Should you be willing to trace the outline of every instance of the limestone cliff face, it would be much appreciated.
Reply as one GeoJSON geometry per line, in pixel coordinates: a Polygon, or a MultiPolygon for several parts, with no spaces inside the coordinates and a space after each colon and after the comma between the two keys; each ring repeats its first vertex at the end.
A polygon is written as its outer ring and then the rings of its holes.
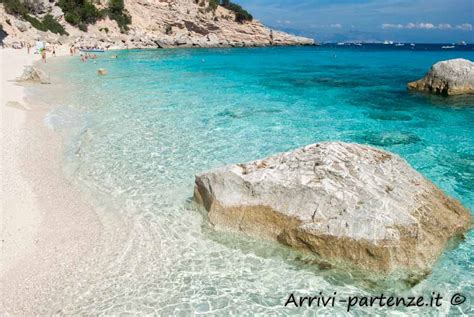
{"type": "Polygon", "coordinates": [[[409,166],[407,162],[396,155],[364,145],[334,142],[316,144],[256,161],[228,166],[209,171],[196,176],[195,200],[207,210],[210,223],[219,229],[225,229],[276,240],[287,245],[312,252],[329,263],[345,263],[374,272],[389,273],[397,271],[423,275],[429,269],[446,246],[451,237],[462,234],[471,227],[471,214],[457,201],[447,196],[431,182],[409,166]]]}
{"type": "MultiPolygon", "coordinates": [[[[132,18],[132,23],[127,34],[121,33],[116,23],[108,18],[99,21],[94,25],[89,25],[87,33],[83,32],[67,23],[64,19],[64,14],[60,8],[47,0],[39,0],[37,17],[41,17],[50,12],[65,28],[70,36],[60,36],[49,32],[42,32],[33,28],[30,23],[5,13],[2,5],[0,5],[0,22],[5,30],[9,35],[4,42],[8,45],[15,41],[34,41],[37,37],[52,43],[67,43],[72,42],[80,46],[108,48],[142,48],[165,47],[227,47],[281,45],[314,45],[314,40],[288,34],[283,32],[272,30],[255,20],[249,22],[239,23],[235,21],[235,13],[219,5],[216,10],[207,10],[208,1],[182,0],[125,0],[125,6],[132,18]]],[[[108,1],[103,1],[96,6],[104,7],[108,1]]]]}

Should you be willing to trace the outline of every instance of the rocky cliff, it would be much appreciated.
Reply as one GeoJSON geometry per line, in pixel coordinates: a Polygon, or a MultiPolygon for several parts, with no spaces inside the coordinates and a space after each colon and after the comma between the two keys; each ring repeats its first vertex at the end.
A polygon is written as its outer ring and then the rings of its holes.
{"type": "MultiPolygon", "coordinates": [[[[38,30],[23,18],[6,13],[3,4],[0,4],[0,22],[4,30],[8,35],[4,42],[7,46],[16,41],[31,42],[38,39],[57,44],[74,43],[78,46],[90,47],[113,48],[194,47],[230,47],[280,45],[314,45],[314,40],[270,29],[256,20],[237,22],[235,12],[222,6],[210,9],[209,0],[125,0],[125,7],[131,17],[131,23],[127,32],[121,32],[116,22],[107,17],[99,19],[96,23],[88,26],[86,33],[66,22],[64,12],[58,5],[56,1],[42,0],[36,0],[33,16],[40,19],[49,14],[64,27],[68,35],[63,35],[38,30]]],[[[102,0],[94,6],[101,8],[107,5],[107,0],[102,0]]]]}

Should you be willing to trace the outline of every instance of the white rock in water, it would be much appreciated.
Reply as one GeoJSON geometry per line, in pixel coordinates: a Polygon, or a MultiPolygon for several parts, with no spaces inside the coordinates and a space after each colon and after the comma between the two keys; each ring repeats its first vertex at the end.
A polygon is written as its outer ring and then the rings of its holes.
{"type": "Polygon", "coordinates": [[[465,59],[460,58],[439,62],[433,65],[427,75],[420,80],[409,83],[407,88],[417,90],[426,91],[438,94],[447,95],[472,94],[474,93],[474,63],[465,59]]]}
{"type": "Polygon", "coordinates": [[[49,84],[51,83],[49,77],[41,70],[35,67],[31,66],[26,66],[24,69],[22,76],[21,76],[16,80],[19,82],[35,82],[43,84],[49,84]]]}
{"type": "Polygon", "coordinates": [[[334,142],[309,145],[294,151],[247,163],[227,166],[196,175],[194,199],[208,211],[209,221],[217,228],[243,232],[255,236],[270,238],[295,248],[309,250],[330,263],[343,263],[381,273],[390,273],[396,271],[425,273],[440,255],[451,237],[462,234],[471,227],[471,214],[457,201],[449,197],[397,155],[364,145],[334,142]]]}

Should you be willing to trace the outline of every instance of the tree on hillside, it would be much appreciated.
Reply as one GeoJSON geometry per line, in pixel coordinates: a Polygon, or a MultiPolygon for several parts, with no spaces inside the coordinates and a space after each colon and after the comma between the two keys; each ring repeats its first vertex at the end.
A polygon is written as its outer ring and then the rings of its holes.
{"type": "Polygon", "coordinates": [[[253,16],[239,5],[226,0],[223,1],[227,4],[223,5],[224,7],[234,12],[236,17],[235,18],[236,22],[242,23],[246,21],[251,21],[253,20],[253,16]]]}
{"type": "Polygon", "coordinates": [[[220,5],[225,8],[235,13],[235,21],[242,23],[246,21],[251,21],[253,20],[253,16],[239,5],[234,3],[229,0],[209,0],[209,6],[208,6],[211,10],[215,10],[220,5]]]}

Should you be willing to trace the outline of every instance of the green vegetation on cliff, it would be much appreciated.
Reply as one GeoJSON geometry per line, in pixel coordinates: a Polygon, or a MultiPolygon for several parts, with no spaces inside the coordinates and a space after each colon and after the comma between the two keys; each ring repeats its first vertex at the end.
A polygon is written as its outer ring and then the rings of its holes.
{"type": "Polygon", "coordinates": [[[253,16],[239,5],[231,2],[232,1],[226,0],[221,0],[221,5],[227,9],[233,11],[235,14],[235,21],[242,23],[246,21],[251,21],[253,20],[253,16]]]}
{"type": "Polygon", "coordinates": [[[220,4],[221,4],[221,0],[209,0],[209,2],[208,7],[210,11],[215,11],[220,4]]]}
{"type": "Polygon", "coordinates": [[[219,5],[226,8],[227,9],[234,12],[235,14],[235,21],[242,23],[246,21],[251,21],[253,20],[253,16],[239,5],[232,2],[228,0],[209,0],[209,2],[208,6],[209,10],[215,11],[219,5]]]}
{"type": "Polygon", "coordinates": [[[0,3],[3,3],[6,12],[13,15],[18,16],[29,22],[33,27],[41,31],[50,31],[62,35],[67,33],[63,27],[59,22],[55,20],[53,16],[49,14],[46,14],[41,21],[30,14],[33,12],[33,3],[29,2],[23,2],[19,0],[0,0],[0,3]]]}
{"type": "MultiPolygon", "coordinates": [[[[58,0],[57,5],[63,10],[65,20],[70,24],[77,27],[81,30],[86,32],[88,25],[94,24],[99,20],[107,16],[111,19],[116,21],[122,33],[128,31],[131,21],[131,17],[125,8],[124,0],[109,0],[108,7],[104,9],[100,10],[89,0],[58,0]]],[[[4,5],[6,12],[13,15],[22,17],[26,21],[30,22],[33,27],[42,31],[49,31],[60,34],[67,34],[63,26],[56,21],[50,14],[45,15],[41,21],[33,15],[33,1],[11,0],[0,0],[4,5]]],[[[234,3],[229,0],[209,0],[208,5],[209,10],[215,11],[219,5],[235,13],[235,21],[241,23],[253,20],[253,16],[239,5],[234,3]]],[[[199,4],[199,0],[195,1],[199,4]]]]}
{"type": "Polygon", "coordinates": [[[22,2],[18,0],[0,0],[0,3],[4,3],[4,8],[7,13],[18,16],[21,16],[25,14],[28,14],[30,10],[25,3],[22,2]]]}
{"type": "Polygon", "coordinates": [[[125,8],[124,4],[124,0],[109,0],[109,5],[107,11],[108,15],[111,19],[116,21],[119,27],[122,32],[126,32],[128,29],[128,25],[131,24],[131,16],[130,16],[125,8]]]}
{"type": "Polygon", "coordinates": [[[72,25],[77,26],[81,31],[87,31],[87,27],[89,24],[93,24],[99,19],[103,17],[103,12],[97,9],[90,1],[84,0],[59,0],[58,4],[61,8],[64,13],[65,20],[72,25]]]}
{"type": "Polygon", "coordinates": [[[30,22],[33,27],[41,31],[51,31],[51,32],[63,35],[68,34],[65,30],[63,26],[57,22],[51,14],[46,14],[43,18],[43,20],[41,21],[30,15],[26,15],[24,18],[29,22],[30,22]]]}
{"type": "MultiPolygon", "coordinates": [[[[103,10],[99,10],[89,0],[59,0],[58,5],[64,11],[64,17],[67,22],[83,31],[87,31],[87,26],[95,23],[107,14],[111,19],[116,21],[121,31],[124,32],[128,30],[128,26],[131,22],[131,18],[125,8],[123,0],[110,0],[108,8],[103,10]]],[[[23,2],[19,0],[0,0],[4,5],[6,12],[13,15],[22,17],[26,21],[30,22],[33,27],[39,30],[44,31],[50,30],[52,33],[66,34],[64,28],[49,14],[45,15],[42,21],[39,20],[31,14],[34,10],[30,6],[31,2],[23,2]]]]}
{"type": "Polygon", "coordinates": [[[62,9],[65,15],[65,20],[69,23],[77,27],[83,31],[87,31],[87,26],[95,23],[100,19],[107,15],[111,19],[116,21],[121,31],[125,33],[128,29],[128,26],[131,22],[131,18],[124,6],[124,0],[109,0],[108,8],[101,10],[97,9],[92,2],[85,0],[59,0],[58,4],[62,9]]]}

